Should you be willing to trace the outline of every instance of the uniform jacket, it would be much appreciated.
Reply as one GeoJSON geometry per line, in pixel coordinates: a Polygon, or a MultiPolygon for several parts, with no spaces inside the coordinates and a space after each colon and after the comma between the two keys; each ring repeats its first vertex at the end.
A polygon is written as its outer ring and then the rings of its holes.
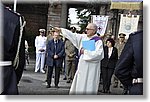
{"type": "Polygon", "coordinates": [[[120,44],[119,40],[115,45],[115,46],[118,50],[118,59],[121,54],[126,42],[124,42],[120,44]]]}
{"type": "MultiPolygon", "coordinates": [[[[4,18],[3,27],[4,33],[1,39],[3,39],[3,47],[2,49],[4,50],[3,57],[2,61],[9,61],[13,62],[15,58],[17,51],[18,44],[19,40],[20,32],[20,19],[21,15],[19,15],[8,9],[3,6],[2,5],[2,9],[4,13],[4,18]]],[[[4,87],[3,86],[2,93],[0,94],[9,95],[13,95],[18,94],[18,88],[17,84],[18,84],[22,76],[23,70],[25,63],[25,48],[24,34],[22,36],[19,52],[19,64],[16,70],[12,65],[8,66],[4,66],[2,69],[3,73],[2,75],[3,83],[2,83],[4,87]]]]}
{"type": "MultiPolygon", "coordinates": [[[[46,62],[47,66],[51,66],[51,68],[54,64],[54,58],[53,58],[55,53],[54,49],[55,51],[54,40],[54,39],[48,41],[47,50],[47,55],[48,53],[46,62]]],[[[64,42],[63,41],[59,39],[57,43],[56,55],[60,56],[59,57],[58,59],[55,59],[56,65],[58,67],[62,67],[62,63],[65,51],[64,44],[64,42]]]]}
{"type": "Polygon", "coordinates": [[[36,53],[46,53],[46,44],[47,38],[47,37],[39,35],[40,36],[36,36],[35,41],[36,53]],[[38,50],[43,49],[45,50],[45,51],[42,52],[38,50]]]}
{"type": "Polygon", "coordinates": [[[118,60],[115,72],[115,74],[124,85],[128,85],[128,86],[132,84],[132,79],[135,78],[143,78],[143,31],[140,31],[130,34],[129,38],[123,50],[119,60],[118,60]]]}
{"type": "Polygon", "coordinates": [[[116,47],[113,47],[112,53],[109,59],[108,56],[108,48],[106,45],[104,48],[104,57],[101,62],[101,66],[104,67],[113,68],[114,69],[116,65],[116,63],[118,59],[118,51],[116,47]]]}
{"type": "Polygon", "coordinates": [[[72,44],[73,43],[68,40],[66,40],[65,45],[65,50],[66,56],[66,60],[75,60],[76,58],[76,49],[74,45],[72,44]]]}

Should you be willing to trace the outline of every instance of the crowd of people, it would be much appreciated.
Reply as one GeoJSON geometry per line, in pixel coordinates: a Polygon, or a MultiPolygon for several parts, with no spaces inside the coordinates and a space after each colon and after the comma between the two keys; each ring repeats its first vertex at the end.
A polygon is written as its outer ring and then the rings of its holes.
{"type": "MultiPolygon", "coordinates": [[[[72,83],[69,94],[97,94],[99,86],[101,82],[103,87],[101,91],[103,93],[111,93],[110,87],[111,85],[115,88],[119,87],[124,89],[122,94],[142,94],[143,89],[141,88],[139,92],[130,92],[132,85],[142,84],[143,74],[131,76],[131,80],[128,84],[123,81],[128,77],[123,74],[125,73],[130,74],[134,73],[135,74],[142,73],[136,71],[143,70],[142,63],[135,62],[134,58],[136,58],[133,51],[132,52],[132,55],[128,55],[131,51],[127,51],[129,50],[125,46],[128,41],[126,38],[126,34],[120,33],[116,40],[111,33],[102,36],[104,37],[96,35],[97,27],[94,23],[89,23],[86,28],[85,33],[87,34],[80,34],[76,33],[76,28],[72,27],[69,29],[59,28],[55,27],[48,31],[48,36],[46,37],[45,29],[39,29],[40,35],[35,38],[36,55],[36,59],[35,72],[39,71],[42,73],[46,73],[46,80],[47,84],[46,88],[51,88],[51,81],[54,76],[54,83],[56,88],[59,88],[59,81],[61,71],[64,75],[64,80],[66,80],[66,83],[72,83]],[[91,51],[83,47],[83,41],[87,40],[93,40],[95,45],[95,50],[91,51]],[[129,62],[124,62],[121,68],[120,62],[124,61],[126,56],[127,56],[133,61],[129,62]],[[129,72],[121,71],[125,69],[125,64],[129,72]],[[136,70],[136,63],[141,64],[137,66],[140,68],[136,70]],[[137,80],[137,81],[133,83],[132,80],[137,80]],[[124,78],[122,79],[121,75],[124,75],[124,78]],[[127,54],[125,57],[122,53],[127,54]],[[126,50],[124,52],[124,46],[126,50]]],[[[141,50],[136,52],[142,55],[141,50]]],[[[130,45],[130,50],[135,48],[130,45]]],[[[141,46],[141,40],[138,46],[141,46]]],[[[144,32],[140,32],[141,36],[144,32]]],[[[134,33],[133,35],[139,35],[134,33]]]]}

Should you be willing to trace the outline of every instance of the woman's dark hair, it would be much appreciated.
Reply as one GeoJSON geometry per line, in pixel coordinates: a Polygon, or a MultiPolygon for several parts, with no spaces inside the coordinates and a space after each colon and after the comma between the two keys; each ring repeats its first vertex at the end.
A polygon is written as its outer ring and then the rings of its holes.
{"type": "Polygon", "coordinates": [[[115,42],[112,38],[108,38],[110,39],[107,39],[106,43],[107,41],[111,42],[113,48],[115,46],[115,42]]]}

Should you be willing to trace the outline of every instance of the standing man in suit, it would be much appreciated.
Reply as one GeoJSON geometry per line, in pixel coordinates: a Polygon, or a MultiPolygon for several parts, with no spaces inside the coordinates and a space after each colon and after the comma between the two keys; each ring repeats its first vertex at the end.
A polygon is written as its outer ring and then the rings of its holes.
{"type": "Polygon", "coordinates": [[[48,66],[47,81],[47,88],[50,88],[51,86],[51,82],[53,70],[54,67],[55,69],[55,87],[58,88],[59,81],[60,75],[60,71],[62,66],[64,54],[65,53],[64,42],[60,39],[59,38],[59,34],[56,32],[54,32],[53,35],[53,39],[52,39],[48,42],[47,49],[47,56],[48,54],[46,64],[48,66]]]}
{"type": "Polygon", "coordinates": [[[131,95],[142,95],[143,93],[143,31],[137,31],[137,32],[130,34],[129,38],[123,50],[119,60],[118,61],[116,67],[115,74],[119,80],[120,80],[123,85],[128,86],[130,96],[131,95]]]}

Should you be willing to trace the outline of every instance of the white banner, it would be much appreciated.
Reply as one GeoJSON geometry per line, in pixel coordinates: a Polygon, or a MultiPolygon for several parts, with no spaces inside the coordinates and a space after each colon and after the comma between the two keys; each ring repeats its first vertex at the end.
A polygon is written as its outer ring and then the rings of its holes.
{"type": "Polygon", "coordinates": [[[131,34],[133,32],[137,31],[138,23],[139,19],[139,15],[135,15],[137,16],[133,15],[130,17],[127,16],[129,15],[125,15],[121,14],[121,18],[120,22],[119,33],[123,33],[127,35],[126,38],[130,37],[129,36],[129,34],[131,34]]]}
{"type": "Polygon", "coordinates": [[[97,31],[97,33],[101,34],[99,35],[104,35],[105,33],[108,21],[108,18],[109,16],[93,15],[92,16],[92,22],[96,24],[98,28],[97,31]]]}

